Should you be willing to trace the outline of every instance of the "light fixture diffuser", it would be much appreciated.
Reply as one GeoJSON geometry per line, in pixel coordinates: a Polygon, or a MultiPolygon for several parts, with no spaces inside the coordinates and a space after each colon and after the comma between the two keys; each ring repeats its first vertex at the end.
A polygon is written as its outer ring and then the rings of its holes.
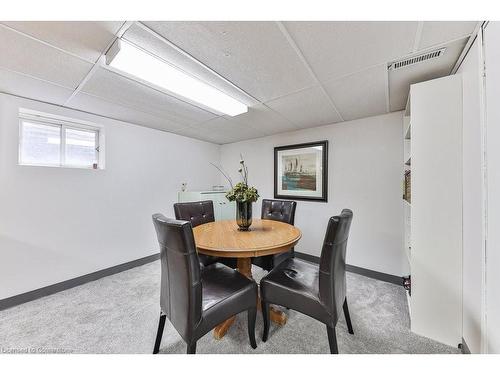
{"type": "Polygon", "coordinates": [[[117,39],[106,55],[106,64],[113,68],[152,84],[170,92],[175,95],[213,110],[219,113],[234,116],[244,113],[248,111],[248,106],[242,103],[214,87],[207,84],[162,60],[123,40],[117,39]]]}

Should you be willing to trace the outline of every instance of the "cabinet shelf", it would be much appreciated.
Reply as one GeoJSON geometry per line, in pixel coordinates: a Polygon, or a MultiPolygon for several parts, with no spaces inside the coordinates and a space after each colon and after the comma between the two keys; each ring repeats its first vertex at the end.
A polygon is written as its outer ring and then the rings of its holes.
{"type": "Polygon", "coordinates": [[[407,140],[411,139],[411,123],[408,123],[408,125],[405,131],[404,132],[404,139],[408,139],[407,140]]]}
{"type": "Polygon", "coordinates": [[[403,118],[403,138],[407,140],[411,139],[411,119],[409,115],[405,115],[403,118]]]}

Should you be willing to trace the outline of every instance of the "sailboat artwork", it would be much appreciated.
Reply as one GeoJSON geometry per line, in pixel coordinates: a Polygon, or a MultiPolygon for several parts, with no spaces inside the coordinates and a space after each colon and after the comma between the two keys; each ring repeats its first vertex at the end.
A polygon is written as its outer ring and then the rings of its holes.
{"type": "Polygon", "coordinates": [[[316,163],[317,158],[315,154],[311,153],[307,154],[288,155],[284,156],[282,161],[284,168],[282,179],[282,186],[283,190],[307,190],[316,191],[316,172],[317,168],[316,163]]]}
{"type": "Polygon", "coordinates": [[[307,200],[327,202],[328,186],[328,140],[291,145],[274,147],[274,197],[278,199],[288,199],[307,200]]]}

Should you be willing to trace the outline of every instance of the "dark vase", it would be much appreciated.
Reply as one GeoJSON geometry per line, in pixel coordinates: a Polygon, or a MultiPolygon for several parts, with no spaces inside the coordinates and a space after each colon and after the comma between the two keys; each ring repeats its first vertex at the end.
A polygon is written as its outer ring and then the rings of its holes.
{"type": "Polygon", "coordinates": [[[249,231],[249,227],[251,226],[252,222],[252,202],[236,202],[236,217],[237,225],[239,226],[238,230],[243,231],[249,231]]]}

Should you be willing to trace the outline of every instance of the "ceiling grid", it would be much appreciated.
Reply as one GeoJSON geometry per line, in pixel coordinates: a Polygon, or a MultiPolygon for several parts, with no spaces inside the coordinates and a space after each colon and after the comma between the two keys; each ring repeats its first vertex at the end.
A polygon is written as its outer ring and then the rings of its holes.
{"type": "Polygon", "coordinates": [[[125,20],[115,34],[115,37],[111,39],[104,49],[102,50],[98,59],[94,63],[93,67],[83,79],[73,92],[69,98],[68,98],[64,104],[66,106],[81,90],[86,83],[92,76],[98,68],[103,57],[107,51],[115,41],[117,38],[121,37],[126,30],[130,27],[131,23],[125,20]]]}
{"type": "Polygon", "coordinates": [[[0,21],[0,92],[37,100],[135,124],[171,132],[220,144],[377,115],[404,108],[410,84],[454,73],[480,24],[474,21],[342,22],[263,22],[185,22],[117,21],[83,22],[58,21],[30,22],[0,21]],[[168,94],[151,85],[117,73],[102,65],[103,55],[118,36],[126,39],[248,105],[249,112],[233,117],[216,115],[168,94]],[[394,71],[387,69],[388,63],[446,46],[443,56],[394,71]]]}
{"type": "Polygon", "coordinates": [[[299,57],[306,67],[320,88],[327,97],[332,107],[342,121],[344,121],[341,113],[340,113],[331,97],[328,94],[314,72],[310,65],[307,61],[302,52],[293,39],[282,22],[277,21],[278,26],[286,38],[289,43],[296,52],[299,57]]]}

